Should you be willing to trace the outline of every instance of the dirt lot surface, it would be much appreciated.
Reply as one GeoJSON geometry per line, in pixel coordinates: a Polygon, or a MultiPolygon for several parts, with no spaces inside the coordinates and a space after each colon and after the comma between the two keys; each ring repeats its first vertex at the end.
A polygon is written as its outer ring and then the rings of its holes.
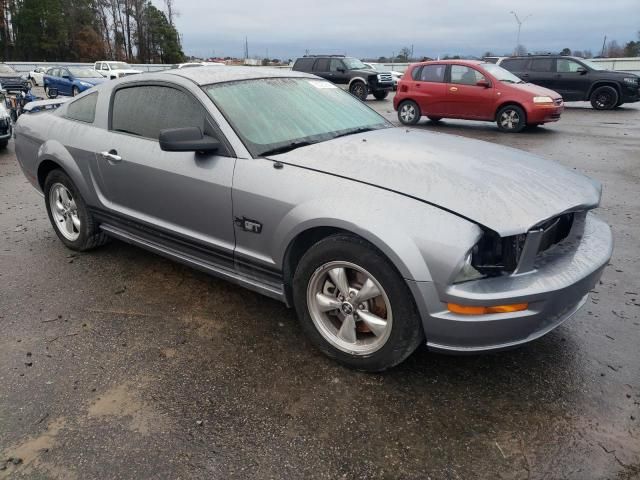
{"type": "MultiPolygon", "coordinates": [[[[559,123],[516,135],[500,134],[492,123],[446,121],[437,126],[425,121],[416,127],[488,140],[526,150],[590,175],[605,184],[600,215],[612,225],[616,243],[614,257],[584,308],[563,326],[528,346],[504,353],[462,357],[444,356],[421,349],[400,367],[378,376],[345,370],[317,352],[303,337],[292,311],[278,303],[117,241],[96,251],[79,255],[65,249],[48,223],[43,200],[20,173],[11,144],[0,156],[0,478],[59,479],[261,479],[265,478],[512,479],[640,479],[640,107],[630,105],[613,112],[596,112],[584,105],[568,107],[559,123]]],[[[395,121],[390,100],[367,103],[395,121]]]]}

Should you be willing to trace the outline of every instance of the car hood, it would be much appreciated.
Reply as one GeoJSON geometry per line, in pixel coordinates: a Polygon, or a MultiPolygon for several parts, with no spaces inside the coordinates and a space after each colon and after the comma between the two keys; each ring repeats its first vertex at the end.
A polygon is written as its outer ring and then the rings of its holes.
{"type": "Polygon", "coordinates": [[[18,73],[0,73],[0,78],[7,79],[17,79],[22,80],[22,74],[18,73]]]}
{"type": "Polygon", "coordinates": [[[89,84],[96,85],[105,82],[107,79],[104,77],[94,77],[90,78],[77,78],[75,79],[79,82],[91,83],[89,84]]]}
{"type": "Polygon", "coordinates": [[[451,135],[400,128],[389,128],[344,137],[304,147],[272,157],[284,163],[339,176],[394,191],[440,207],[486,227],[503,236],[524,233],[537,224],[564,212],[597,207],[600,199],[600,185],[587,177],[573,172],[553,161],[548,161],[522,151],[485,142],[451,135]]]}
{"type": "Polygon", "coordinates": [[[502,85],[506,85],[517,90],[526,92],[534,96],[548,96],[554,99],[561,98],[561,94],[553,90],[537,85],[531,83],[517,84],[508,84],[502,83],[502,85]]]}
{"type": "Polygon", "coordinates": [[[138,74],[143,72],[141,70],[133,69],[118,69],[116,70],[112,70],[112,72],[130,74],[138,74]]]}

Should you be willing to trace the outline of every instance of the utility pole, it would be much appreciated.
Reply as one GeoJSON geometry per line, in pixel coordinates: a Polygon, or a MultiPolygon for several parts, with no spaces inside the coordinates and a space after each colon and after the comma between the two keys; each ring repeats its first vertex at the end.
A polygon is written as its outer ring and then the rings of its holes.
{"type": "Polygon", "coordinates": [[[605,56],[605,52],[606,46],[607,37],[605,34],[602,48],[601,57],[603,57],[605,56]]]}
{"type": "Polygon", "coordinates": [[[513,14],[515,18],[518,25],[517,37],[516,48],[514,53],[517,55],[518,49],[520,45],[520,36],[522,24],[529,18],[533,15],[531,14],[530,14],[526,16],[521,20],[515,11],[511,11],[510,13],[513,14]]]}

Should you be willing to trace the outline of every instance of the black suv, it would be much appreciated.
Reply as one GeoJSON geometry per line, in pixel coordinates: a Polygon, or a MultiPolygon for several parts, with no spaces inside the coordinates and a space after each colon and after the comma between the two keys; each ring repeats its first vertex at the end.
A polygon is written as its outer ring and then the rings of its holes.
{"type": "Polygon", "coordinates": [[[311,73],[328,80],[351,93],[364,101],[369,93],[373,94],[376,99],[381,100],[385,99],[394,86],[393,78],[391,72],[380,72],[368,67],[358,59],[341,55],[312,55],[296,59],[292,69],[296,71],[311,73]]]}
{"type": "Polygon", "coordinates": [[[575,57],[556,55],[532,55],[520,57],[510,57],[503,59],[499,62],[500,66],[510,71],[525,81],[554,90],[561,94],[565,101],[590,101],[594,109],[601,110],[612,109],[625,103],[636,102],[640,100],[640,77],[631,73],[617,72],[606,70],[596,63],[585,59],[575,57]]]}

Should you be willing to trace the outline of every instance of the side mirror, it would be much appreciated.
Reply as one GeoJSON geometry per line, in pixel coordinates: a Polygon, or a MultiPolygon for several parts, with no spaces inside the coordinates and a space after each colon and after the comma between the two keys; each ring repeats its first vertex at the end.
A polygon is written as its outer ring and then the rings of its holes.
{"type": "Polygon", "coordinates": [[[166,129],[160,131],[159,138],[160,150],[174,152],[207,152],[212,153],[218,151],[220,147],[220,143],[216,138],[203,134],[201,129],[197,127],[186,127],[182,128],[166,129]]]}
{"type": "Polygon", "coordinates": [[[587,69],[583,67],[578,67],[576,71],[578,73],[582,75],[586,74],[587,73],[587,69]]]}
{"type": "Polygon", "coordinates": [[[54,88],[48,88],[47,91],[47,95],[50,99],[54,99],[57,98],[58,94],[58,89],[54,88]]]}
{"type": "Polygon", "coordinates": [[[62,75],[62,78],[67,79],[67,80],[70,79],[70,76],[65,74],[66,75],[62,75]]]}
{"type": "Polygon", "coordinates": [[[338,67],[337,70],[338,72],[343,73],[345,72],[345,69],[342,67],[338,67]]]}
{"type": "Polygon", "coordinates": [[[491,86],[490,82],[486,80],[479,80],[478,82],[477,80],[476,86],[487,88],[490,88],[491,86]]]}

